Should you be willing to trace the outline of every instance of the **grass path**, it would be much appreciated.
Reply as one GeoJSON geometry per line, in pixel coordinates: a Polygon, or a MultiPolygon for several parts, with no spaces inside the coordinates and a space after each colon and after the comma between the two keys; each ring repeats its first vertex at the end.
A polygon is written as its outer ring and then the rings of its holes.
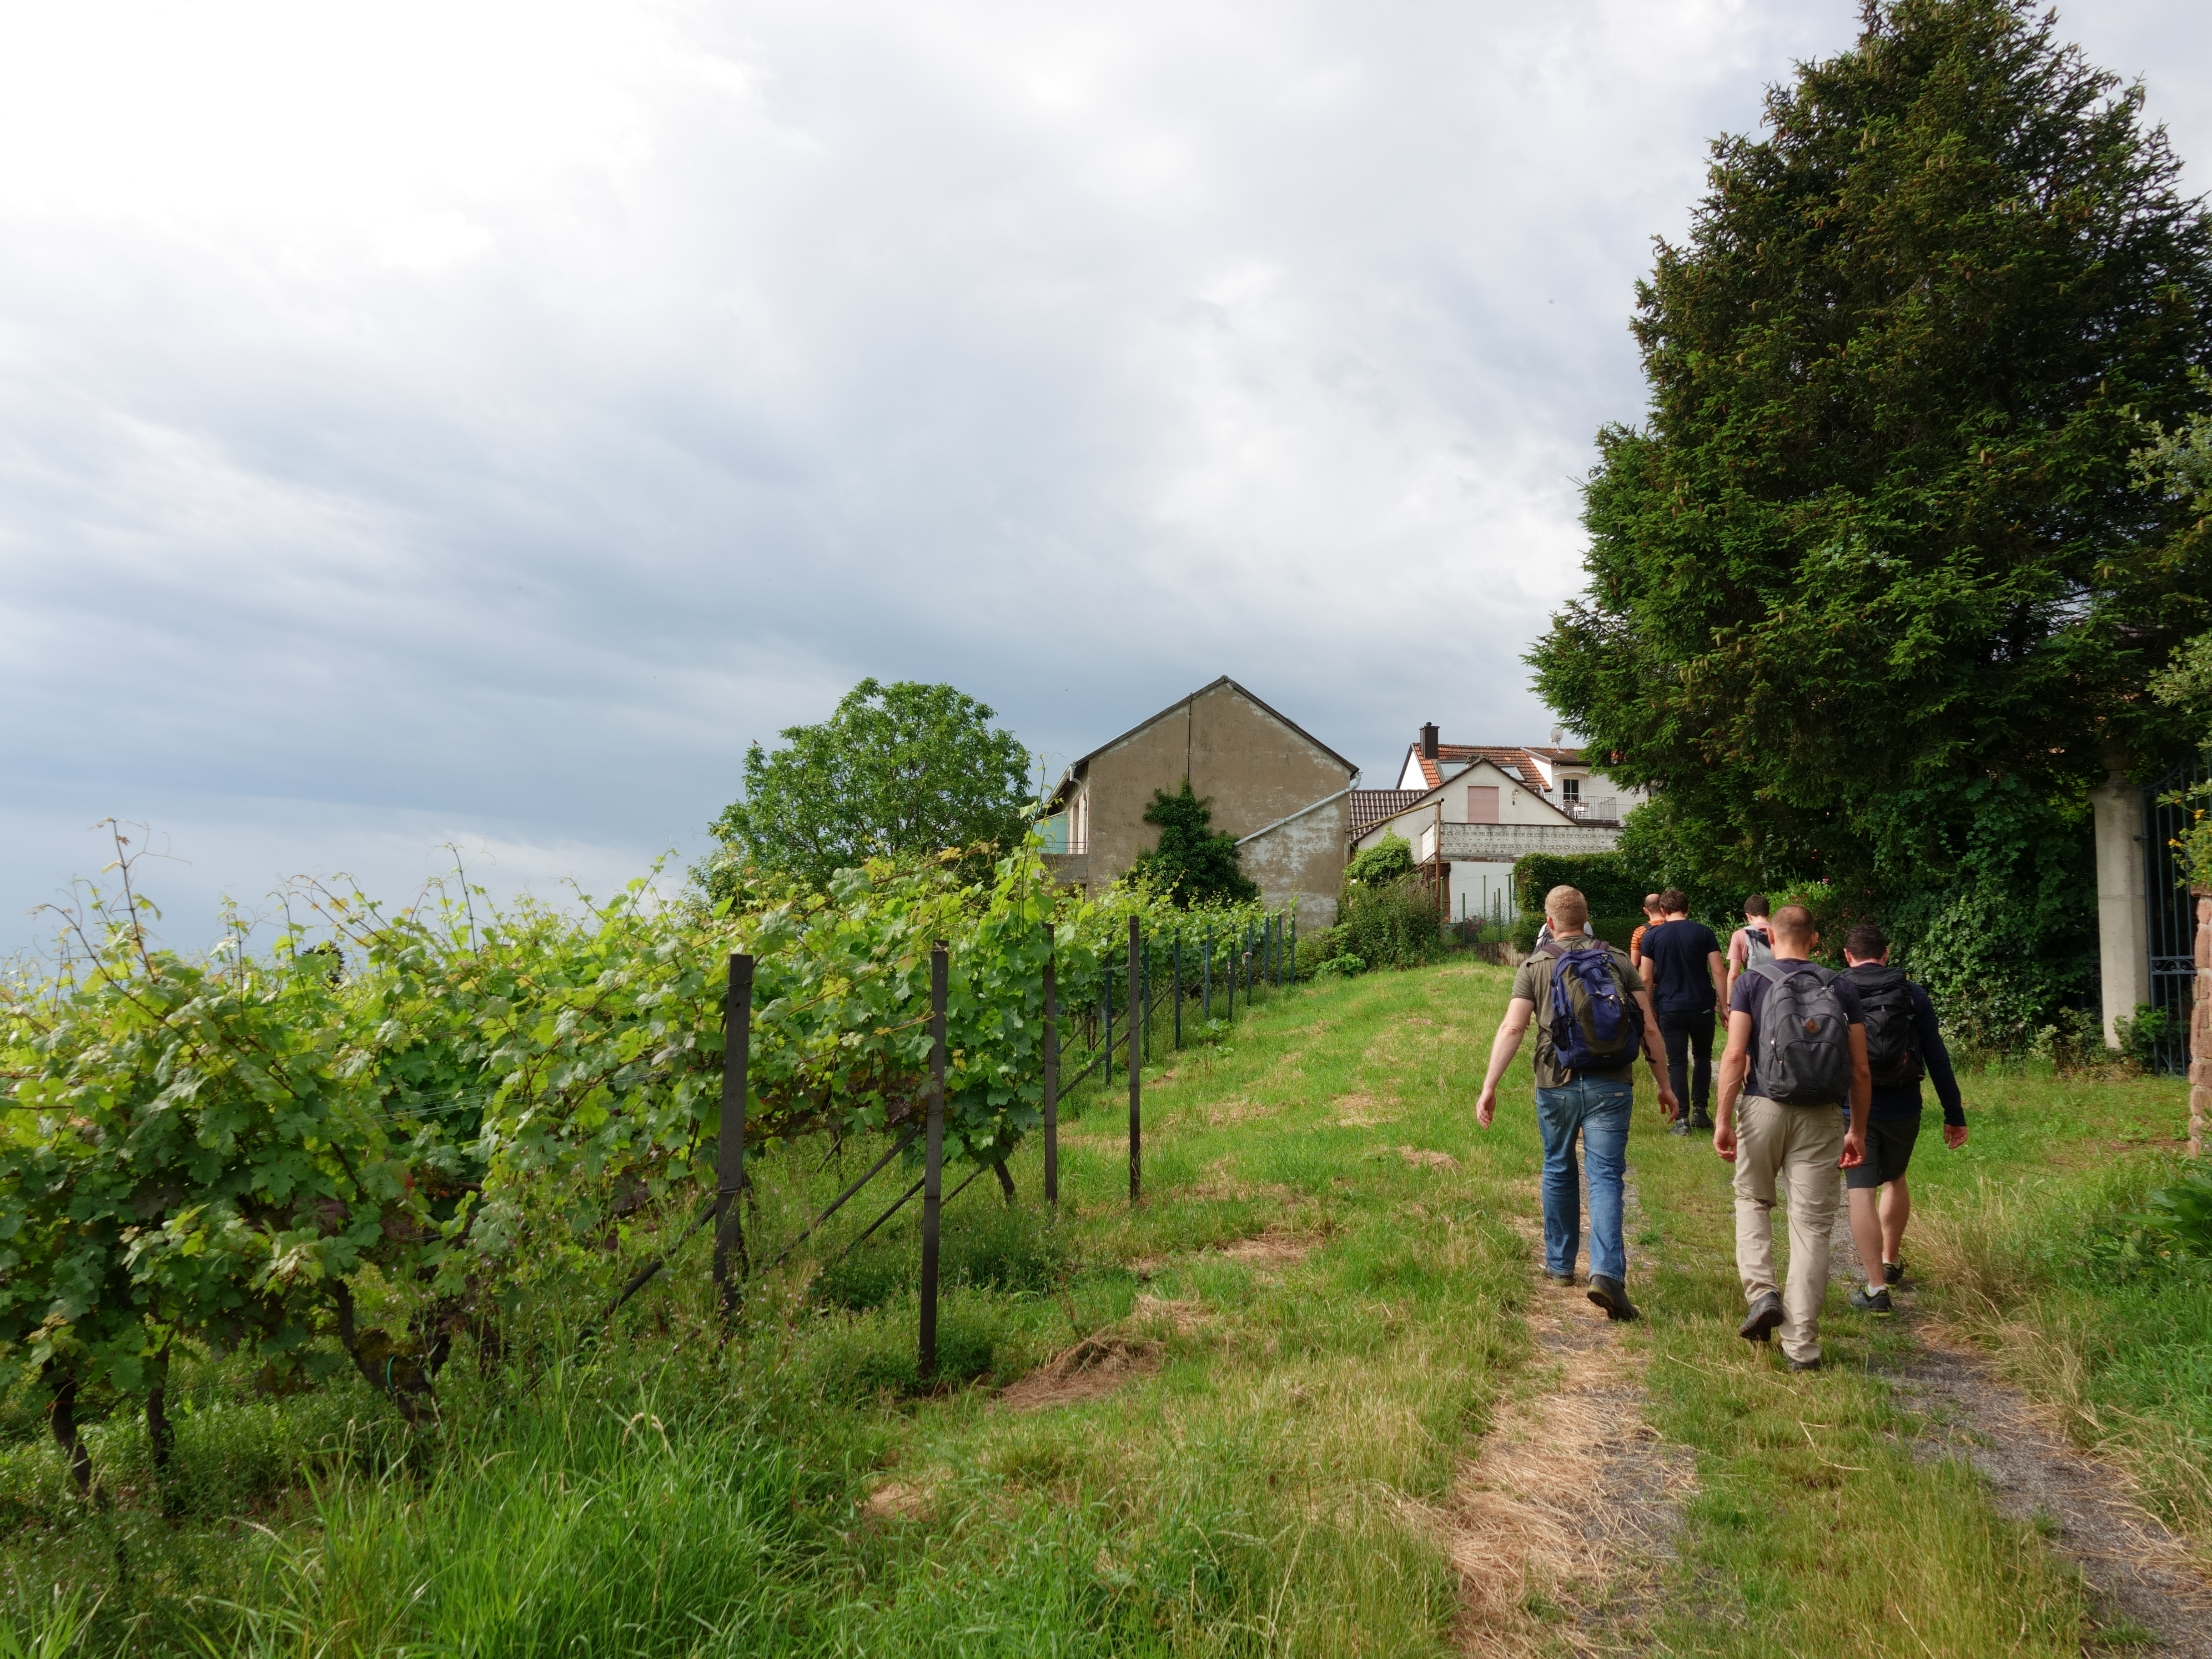
{"type": "MultiPolygon", "coordinates": [[[[1366,1040],[1352,1073],[1324,1015],[1297,1039],[1300,1071],[1346,1091],[1271,1115],[1261,1142],[1212,1160],[1210,1170],[1292,1156],[1301,1139],[1364,1133],[1372,1144],[1352,1156],[1391,1180],[1381,1189],[1362,1174],[1356,1208],[1395,1214],[1409,1237],[1428,1216],[1386,1157],[1402,1137],[1462,1160],[1434,1184],[1512,1231],[1520,1285],[1493,1292],[1522,1339],[1492,1339],[1496,1352],[1525,1356],[1517,1370],[1489,1369],[1496,1403],[1469,1417],[1445,1492],[1405,1491],[1462,1575],[1459,1606],[1443,1637],[1487,1650],[1846,1653],[2081,1653],[2084,1642],[2124,1642],[2149,1634],[2125,1607],[2099,1602],[2065,1552],[2051,1547],[2052,1519],[1999,1501],[1972,1461],[1938,1454],[1943,1432],[1892,1385],[1921,1361],[1908,1322],[1872,1322],[1843,1309],[1849,1258],[1840,1253],[1826,1328],[1830,1367],[1814,1376],[1789,1374],[1774,1352],[1741,1342],[1728,1173],[1703,1140],[1667,1137],[1647,1097],[1639,1103],[1630,1152],[1641,1206],[1631,1222],[1632,1271],[1649,1317],[1642,1326],[1610,1328],[1576,1292],[1553,1291],[1536,1278],[1536,1150],[1524,1063],[1515,1070],[1498,1127],[1486,1137],[1471,1125],[1472,1088],[1508,982],[1504,972],[1461,968],[1304,994],[1277,1006],[1244,1041],[1252,1062],[1298,1030],[1297,1009],[1368,1003],[1391,1035],[1366,1040]]],[[[1159,1145],[1199,1121],[1226,1127],[1251,1096],[1209,1066],[1159,1145]]],[[[2082,1120],[2060,1127],[2059,1142],[2097,1127],[2082,1120]]],[[[1984,1081],[1977,1118],[1999,1107],[1984,1081]]]]}
{"type": "MultiPolygon", "coordinates": [[[[422,1477],[326,1455],[385,1407],[362,1390],[264,1401],[213,1370],[181,1419],[179,1455],[209,1486],[194,1518],[171,1525],[137,1498],[82,1514],[34,1424],[0,1449],[0,1578],[18,1607],[61,1583],[100,1610],[97,1638],[51,1652],[376,1655],[866,1656],[866,1659],[1603,1653],[2055,1656],[2148,1635],[2091,1595],[2050,1521],[2007,1507],[1932,1416],[1911,1320],[1861,1320],[1832,1293],[1824,1373],[1799,1376],[1740,1340],[1728,1176],[1705,1143],[1668,1137],[1646,1094],[1631,1130],[1630,1279],[1648,1317],[1620,1327],[1539,1275],[1538,1142],[1524,1054],[1488,1132],[1475,1127],[1474,1097],[1510,980],[1504,969],[1460,964],[1293,988],[1260,1004],[1221,1046],[1159,1055],[1147,1071],[1145,1204],[1127,1206],[1124,1094],[1088,1086],[1070,1103],[1058,1220],[1038,1214],[1039,1150],[1016,1159],[1022,1207],[1008,1212],[981,1182],[947,1210],[947,1259],[986,1265],[1037,1247],[1051,1272],[1016,1285],[977,1273],[946,1292],[944,1338],[973,1383],[915,1394],[907,1219],[841,1266],[797,1261],[753,1294],[742,1342],[715,1340],[701,1271],[672,1271],[627,1312],[620,1340],[525,1394],[496,1372],[454,1378],[442,1451],[422,1477]],[[251,1466],[252,1527],[219,1481],[251,1466]]],[[[1928,1304],[1954,1279],[1987,1286],[2008,1251],[1970,1229],[2039,1182],[2138,1156],[2175,1091],[2129,1083],[2046,1098],[2002,1078],[1969,1080],[1975,1143],[1955,1158],[1923,1152],[1928,1304]]],[[[836,1184],[809,1147],[763,1161],[763,1237],[792,1237],[809,1191],[775,1191],[779,1170],[836,1184]]],[[[101,1425],[94,1455],[128,1476],[134,1429],[101,1425]]]]}

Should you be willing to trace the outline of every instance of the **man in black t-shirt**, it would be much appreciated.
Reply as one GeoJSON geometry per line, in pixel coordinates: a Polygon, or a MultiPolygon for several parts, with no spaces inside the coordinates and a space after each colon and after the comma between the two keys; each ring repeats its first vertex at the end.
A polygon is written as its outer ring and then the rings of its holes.
{"type": "Polygon", "coordinates": [[[1678,1135],[1713,1127],[1708,1110],[1711,1094],[1711,1054],[1717,1006],[1725,989],[1725,967],[1718,940],[1710,928],[1687,918],[1688,899],[1680,890],[1668,889],[1656,897],[1662,921],[1642,938],[1643,975],[1652,995],[1656,1021],[1665,1047],[1671,1087],[1677,1099],[1693,1110],[1678,1115],[1669,1127],[1678,1135]]]}

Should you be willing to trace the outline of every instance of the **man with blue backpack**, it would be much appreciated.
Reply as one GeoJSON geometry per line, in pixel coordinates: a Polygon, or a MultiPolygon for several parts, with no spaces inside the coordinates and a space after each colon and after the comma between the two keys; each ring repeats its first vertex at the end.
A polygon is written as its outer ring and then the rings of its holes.
{"type": "Polygon", "coordinates": [[[1731,991],[1729,1036],[1722,1062],[1713,1142],[1719,1157],[1734,1163],[1738,1267],[1749,1309],[1738,1334],[1764,1343],[1777,1332],[1792,1370],[1817,1370],[1822,1363],[1817,1322],[1829,1279],[1830,1239],[1841,1194],[1842,1172],[1862,1163],[1871,1087],[1864,1014],[1856,987],[1842,975],[1808,960],[1820,940],[1808,908],[1786,903],[1771,916],[1773,960],[1750,963],[1731,991]],[[1785,1293],[1776,1287],[1771,1220],[1779,1182],[1788,1191],[1790,1258],[1785,1293]]]}
{"type": "Polygon", "coordinates": [[[1578,1133],[1588,1167],[1590,1206],[1589,1298],[1615,1322],[1638,1316],[1627,1294],[1622,1228],[1623,1188],[1635,1061],[1641,1052],[1650,1062],[1661,1105],[1670,1118],[1680,1109],[1663,1065],[1660,1036],[1648,994],[1626,953],[1587,933],[1588,904],[1579,890],[1560,885],[1546,896],[1548,936],[1517,971],[1507,1011],[1496,1035],[1477,1106],[1478,1121],[1486,1128],[1494,1118],[1498,1086],[1533,1019],[1539,1031],[1534,1070],[1536,1109],[1545,1154],[1542,1182],[1547,1277],[1555,1284],[1571,1286],[1581,1237],[1580,1190],[1575,1147],[1578,1133]]]}

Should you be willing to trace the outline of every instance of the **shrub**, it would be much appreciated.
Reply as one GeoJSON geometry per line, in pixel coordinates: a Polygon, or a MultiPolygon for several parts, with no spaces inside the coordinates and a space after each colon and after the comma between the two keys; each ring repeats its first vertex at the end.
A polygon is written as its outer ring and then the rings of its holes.
{"type": "Polygon", "coordinates": [[[1347,890],[1354,886],[1380,888],[1412,875],[1415,866],[1410,844],[1402,837],[1393,834],[1386,836],[1377,845],[1364,851],[1353,859],[1346,867],[1346,880],[1347,890]]]}
{"type": "Polygon", "coordinates": [[[1413,967],[1432,961],[1443,951],[1443,933],[1430,896],[1417,878],[1407,875],[1382,887],[1362,885],[1349,887],[1341,921],[1331,932],[1340,937],[1332,957],[1355,957],[1366,967],[1413,967]]]}
{"type": "Polygon", "coordinates": [[[2121,1018],[2116,1024],[2121,1054],[2140,1069],[2152,1070],[2157,1063],[2157,1045],[2168,1035],[2170,1022],[2166,1012],[2148,1004],[2137,1004],[2132,1016],[2121,1018]]]}

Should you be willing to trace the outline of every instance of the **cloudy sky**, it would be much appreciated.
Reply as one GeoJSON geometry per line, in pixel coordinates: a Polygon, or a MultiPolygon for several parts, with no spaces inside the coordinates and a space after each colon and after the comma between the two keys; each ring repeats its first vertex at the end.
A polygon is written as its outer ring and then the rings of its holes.
{"type": "MultiPolygon", "coordinates": [[[[0,950],[46,932],[28,911],[106,859],[97,819],[149,822],[167,859],[146,871],[179,945],[211,939],[219,893],[251,900],[290,874],[349,871],[386,894],[409,893],[454,843],[494,889],[613,886],[668,848],[694,855],[750,740],[820,716],[860,676],[949,680],[990,702],[1051,768],[1226,672],[1386,781],[1421,720],[1460,740],[1540,740],[1551,725],[1517,658],[1577,578],[1576,490],[1598,424],[1641,410],[1626,315],[1653,237],[1682,230],[1712,134],[1755,124],[1761,88],[1851,36],[1856,0],[1574,0],[1315,5],[1298,0],[1128,0],[1111,7],[841,0],[747,3],[12,3],[0,21],[0,950]]],[[[2147,78],[2151,110],[2212,181],[2212,13],[2182,0],[2076,0],[2063,25],[2107,67],[2147,78]]]]}

